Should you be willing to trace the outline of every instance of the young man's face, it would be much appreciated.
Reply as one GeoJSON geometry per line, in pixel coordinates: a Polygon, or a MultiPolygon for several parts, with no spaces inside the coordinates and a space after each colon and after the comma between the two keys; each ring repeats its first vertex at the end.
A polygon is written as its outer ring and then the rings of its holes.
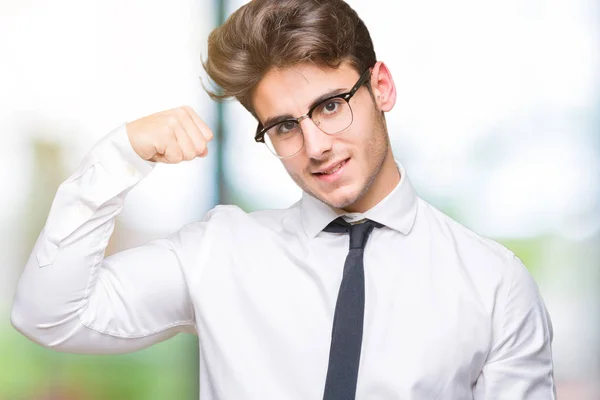
{"type": "MultiPolygon", "coordinates": [[[[374,97],[369,92],[366,85],[361,86],[349,102],[353,115],[352,124],[338,134],[325,134],[309,117],[300,122],[305,146],[295,155],[282,159],[283,165],[296,183],[306,192],[333,207],[353,211],[365,211],[376,204],[391,191],[398,181],[399,175],[390,149],[386,126],[382,112],[391,109],[395,100],[395,91],[391,77],[385,65],[378,63],[373,69],[373,75],[370,81],[373,86],[374,97]]],[[[361,75],[347,63],[343,63],[339,68],[333,69],[307,64],[302,64],[289,68],[271,70],[258,85],[253,96],[253,105],[261,123],[287,114],[296,118],[307,113],[311,105],[325,94],[349,92],[361,75]]]]}

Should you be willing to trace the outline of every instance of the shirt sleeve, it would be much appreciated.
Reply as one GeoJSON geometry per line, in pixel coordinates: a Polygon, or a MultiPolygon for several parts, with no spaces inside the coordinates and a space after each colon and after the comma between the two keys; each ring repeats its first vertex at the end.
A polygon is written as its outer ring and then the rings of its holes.
{"type": "Polygon", "coordinates": [[[501,296],[505,298],[498,310],[501,328],[494,336],[494,343],[473,391],[475,400],[509,399],[532,400],[556,400],[556,392],[553,373],[551,346],[553,332],[551,321],[535,282],[519,258],[513,256],[511,265],[512,275],[507,291],[501,296]]]}
{"type": "Polygon", "coordinates": [[[84,159],[77,171],[59,186],[46,223],[36,242],[19,281],[12,306],[11,321],[16,329],[32,340],[44,346],[67,352],[86,353],[123,353],[137,350],[166,339],[181,331],[195,333],[194,314],[177,251],[177,237],[152,241],[142,246],[104,257],[105,250],[114,228],[115,218],[122,210],[126,194],[140,181],[152,171],[154,164],[139,157],[131,148],[124,124],[101,140],[84,159]]]}

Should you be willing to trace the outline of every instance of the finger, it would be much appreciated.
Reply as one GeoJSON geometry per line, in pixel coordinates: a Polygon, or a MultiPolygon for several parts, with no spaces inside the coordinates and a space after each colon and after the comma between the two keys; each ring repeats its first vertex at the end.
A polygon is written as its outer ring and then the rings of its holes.
{"type": "Polygon", "coordinates": [[[178,145],[173,126],[177,124],[176,118],[174,117],[164,125],[165,130],[156,136],[156,141],[154,145],[154,155],[149,160],[151,161],[167,163],[173,163],[181,156],[177,154],[178,145]]]}
{"type": "Polygon", "coordinates": [[[190,139],[194,147],[195,151],[195,156],[200,156],[204,154],[207,146],[206,140],[200,130],[197,126],[192,119],[190,115],[184,108],[180,108],[178,114],[180,118],[181,123],[187,135],[190,139]]]}
{"type": "Polygon", "coordinates": [[[180,150],[182,156],[182,160],[188,161],[193,159],[197,157],[197,152],[193,142],[186,132],[182,123],[179,119],[178,119],[176,124],[173,127],[177,143],[180,150]]]}
{"type": "Polygon", "coordinates": [[[168,144],[170,140],[175,140],[174,135],[170,134],[168,135],[163,136],[165,137],[158,138],[160,139],[157,144],[154,145],[155,154],[154,155],[150,160],[154,160],[157,156],[161,156],[162,158],[166,152],[168,144]]]}
{"type": "Polygon", "coordinates": [[[212,131],[208,126],[197,114],[191,107],[187,106],[181,107],[187,112],[194,123],[199,129],[207,142],[213,139],[214,135],[212,131]]]}
{"type": "Polygon", "coordinates": [[[168,160],[165,156],[160,154],[156,154],[155,156],[150,159],[150,161],[158,162],[159,163],[172,164],[172,162],[168,160]]]}
{"type": "Polygon", "coordinates": [[[184,158],[183,154],[179,145],[176,146],[168,146],[166,151],[163,157],[171,164],[176,164],[182,162],[184,158]]]}

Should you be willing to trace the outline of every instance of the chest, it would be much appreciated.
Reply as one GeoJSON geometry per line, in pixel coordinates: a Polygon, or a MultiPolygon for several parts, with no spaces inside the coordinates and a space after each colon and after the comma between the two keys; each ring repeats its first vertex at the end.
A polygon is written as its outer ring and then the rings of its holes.
{"type": "MultiPolygon", "coordinates": [[[[292,392],[313,398],[322,387],[326,373],[332,323],[348,245],[347,238],[337,237],[314,245],[274,243],[215,254],[203,274],[189,285],[196,310],[200,340],[208,350],[205,361],[233,371],[240,386],[250,388],[262,379],[270,381],[271,390],[280,390],[279,395],[292,392]],[[253,366],[251,375],[246,368],[247,364],[253,366]],[[273,377],[278,383],[273,386],[273,377]]],[[[365,284],[365,315],[359,384],[359,389],[372,398],[433,398],[442,393],[454,393],[454,398],[465,397],[483,365],[489,344],[490,331],[489,316],[476,297],[472,294],[451,260],[442,260],[427,252],[410,250],[401,244],[394,248],[386,247],[385,251],[376,244],[368,244],[364,254],[365,284]],[[391,396],[371,396],[381,392],[391,396]]]]}

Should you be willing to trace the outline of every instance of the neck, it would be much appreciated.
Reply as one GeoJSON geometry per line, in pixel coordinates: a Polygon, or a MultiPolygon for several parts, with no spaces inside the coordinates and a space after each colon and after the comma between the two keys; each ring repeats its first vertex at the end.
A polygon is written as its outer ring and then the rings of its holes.
{"type": "Polygon", "coordinates": [[[356,202],[343,209],[347,212],[358,212],[362,213],[372,208],[390,194],[398,184],[401,178],[399,170],[394,160],[391,148],[389,148],[380,170],[365,195],[356,202]]]}

